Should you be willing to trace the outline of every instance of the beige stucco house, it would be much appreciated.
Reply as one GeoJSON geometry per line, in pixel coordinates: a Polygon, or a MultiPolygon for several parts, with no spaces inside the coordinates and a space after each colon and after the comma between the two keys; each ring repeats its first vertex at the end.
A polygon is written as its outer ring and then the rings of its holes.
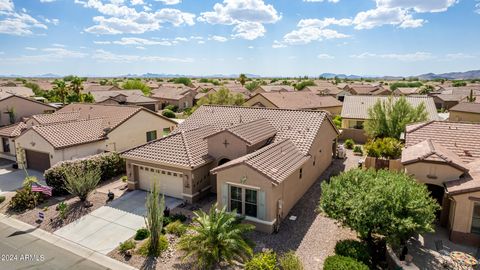
{"type": "Polygon", "coordinates": [[[405,147],[401,160],[406,173],[410,174],[418,181],[427,185],[433,197],[437,199],[442,208],[439,218],[442,225],[448,228],[451,240],[455,242],[476,245],[480,245],[480,124],[453,122],[430,121],[425,123],[417,124],[408,126],[406,130],[405,147]]]}
{"type": "Polygon", "coordinates": [[[42,171],[61,161],[83,157],[104,152],[120,152],[158,138],[171,131],[175,127],[176,123],[149,110],[134,106],[83,104],[70,104],[55,113],[48,115],[36,115],[26,121],[26,129],[14,140],[18,165],[42,171]]]}
{"type": "Polygon", "coordinates": [[[464,102],[456,105],[449,109],[449,120],[452,121],[471,122],[480,123],[480,103],[470,103],[464,102]]]}
{"type": "Polygon", "coordinates": [[[7,93],[3,93],[5,94],[0,94],[0,126],[10,125],[16,123],[21,122],[25,118],[35,114],[52,113],[56,110],[56,108],[47,104],[40,102],[36,101],[32,99],[7,93]]]}
{"type": "Polygon", "coordinates": [[[176,129],[171,135],[124,152],[122,155],[126,160],[130,189],[149,189],[152,181],[158,181],[164,194],[192,202],[211,192],[216,192],[218,205],[246,216],[246,220],[256,225],[258,230],[272,232],[295,204],[331,163],[338,133],[327,112],[251,107],[213,106],[205,105],[199,108],[176,129]]]}
{"type": "Polygon", "coordinates": [[[194,99],[197,93],[194,89],[185,86],[175,87],[168,87],[162,86],[158,88],[153,90],[152,91],[151,98],[158,100],[160,105],[159,109],[164,109],[167,105],[172,105],[177,107],[179,111],[183,111],[184,109],[192,107],[194,102],[194,99]]]}

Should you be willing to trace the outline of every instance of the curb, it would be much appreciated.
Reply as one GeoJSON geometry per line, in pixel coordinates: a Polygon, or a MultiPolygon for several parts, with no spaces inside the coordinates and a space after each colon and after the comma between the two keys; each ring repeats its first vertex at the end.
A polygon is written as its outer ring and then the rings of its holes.
{"type": "MultiPolygon", "coordinates": [[[[29,234],[47,242],[70,252],[76,255],[91,261],[95,263],[108,269],[115,270],[134,270],[138,269],[118,261],[98,252],[92,250],[56,235],[38,228],[29,233],[29,234]]],[[[36,228],[36,227],[0,213],[0,223],[13,227],[19,230],[27,230],[36,228]]]]}

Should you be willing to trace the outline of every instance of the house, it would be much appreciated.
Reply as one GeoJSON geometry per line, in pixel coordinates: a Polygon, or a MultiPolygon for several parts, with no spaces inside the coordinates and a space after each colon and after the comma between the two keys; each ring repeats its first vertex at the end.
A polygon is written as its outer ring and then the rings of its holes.
{"type": "Polygon", "coordinates": [[[353,95],[391,95],[391,90],[387,89],[380,85],[360,84],[348,84],[350,85],[346,85],[343,89],[349,92],[353,95]]]}
{"type": "Polygon", "coordinates": [[[192,107],[194,102],[195,95],[197,94],[192,88],[186,87],[163,87],[152,90],[151,98],[157,99],[160,103],[160,109],[164,109],[167,105],[172,105],[177,107],[179,111],[183,111],[184,109],[192,107]]]}
{"type": "Polygon", "coordinates": [[[480,88],[476,87],[446,87],[438,94],[431,95],[434,97],[435,103],[438,109],[443,109],[448,110],[454,106],[461,102],[465,102],[465,100],[471,93],[474,96],[480,96],[480,88]]]}
{"type": "MultiPolygon", "coordinates": [[[[351,138],[356,142],[365,142],[367,139],[366,135],[363,129],[365,122],[369,120],[368,112],[369,108],[373,107],[378,101],[384,102],[391,98],[392,98],[394,102],[401,97],[385,96],[371,96],[361,95],[355,96],[346,96],[343,105],[341,114],[342,120],[342,139],[351,138]]],[[[428,120],[440,120],[432,97],[416,97],[408,96],[404,98],[412,106],[416,107],[423,103],[425,105],[428,116],[428,120]]]]}
{"type": "Polygon", "coordinates": [[[26,121],[27,128],[15,140],[17,162],[22,166],[42,171],[61,161],[74,159],[104,152],[120,152],[156,139],[169,132],[176,126],[175,122],[142,107],[119,105],[75,104],[69,104],[57,112],[49,115],[37,115],[26,121]]]}
{"type": "Polygon", "coordinates": [[[342,103],[336,99],[330,96],[320,96],[314,93],[305,91],[300,91],[298,92],[274,92],[258,93],[246,101],[245,100],[244,106],[251,107],[261,107],[276,108],[295,109],[318,110],[328,111],[332,115],[340,115],[342,108],[342,103]]]}
{"type": "Polygon", "coordinates": [[[122,156],[126,159],[129,189],[149,189],[152,179],[160,182],[160,188],[166,195],[194,202],[211,192],[216,192],[219,206],[246,216],[246,220],[256,225],[258,231],[272,232],[295,204],[331,163],[333,152],[336,147],[337,130],[326,112],[267,108],[205,105],[200,107],[170,135],[124,152],[122,156]]]}
{"type": "Polygon", "coordinates": [[[449,109],[449,120],[452,121],[471,122],[475,122],[480,123],[480,103],[472,103],[464,102],[456,105],[449,109]]]}
{"type": "Polygon", "coordinates": [[[83,91],[87,93],[89,92],[100,91],[115,91],[122,90],[122,89],[116,86],[112,85],[104,85],[90,84],[86,84],[83,91]]]}
{"type": "Polygon", "coordinates": [[[0,153],[0,158],[16,161],[15,138],[20,135],[23,130],[27,127],[25,123],[19,122],[14,124],[2,127],[0,129],[1,146],[0,153]]]}
{"type": "Polygon", "coordinates": [[[442,207],[440,218],[441,225],[447,227],[452,241],[465,244],[480,245],[480,124],[473,123],[438,121],[430,121],[423,123],[411,125],[406,127],[405,146],[401,160],[406,172],[422,183],[426,184],[432,195],[442,207]]]}
{"type": "Polygon", "coordinates": [[[151,110],[156,112],[159,108],[159,101],[145,96],[141,90],[114,90],[110,91],[94,91],[90,93],[94,98],[95,102],[101,104],[106,104],[129,105],[134,105],[143,107],[151,110]]]}
{"type": "Polygon", "coordinates": [[[25,97],[3,92],[0,95],[0,126],[10,125],[21,121],[25,118],[35,114],[50,113],[54,112],[56,108],[50,105],[25,97]]]}
{"type": "Polygon", "coordinates": [[[287,85],[261,85],[252,91],[252,95],[254,95],[258,93],[269,92],[292,92],[296,91],[294,87],[287,85]]]}
{"type": "Polygon", "coordinates": [[[0,97],[10,95],[14,95],[23,97],[27,97],[27,98],[35,96],[35,95],[32,90],[32,89],[26,87],[20,86],[10,87],[4,86],[0,86],[0,97]]]}
{"type": "Polygon", "coordinates": [[[350,94],[351,93],[347,91],[339,88],[335,86],[326,87],[322,86],[308,86],[301,90],[302,91],[309,91],[318,95],[323,96],[331,96],[339,100],[339,101],[343,101],[345,96],[350,94]]]}
{"type": "Polygon", "coordinates": [[[399,87],[393,91],[393,94],[398,95],[408,96],[409,95],[418,95],[421,89],[422,88],[416,87],[399,87]]]}

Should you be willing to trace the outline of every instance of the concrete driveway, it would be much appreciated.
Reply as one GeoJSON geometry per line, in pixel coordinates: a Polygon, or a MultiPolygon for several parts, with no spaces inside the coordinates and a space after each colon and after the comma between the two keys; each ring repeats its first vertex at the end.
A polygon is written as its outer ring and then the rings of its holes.
{"type": "MultiPolygon", "coordinates": [[[[135,234],[137,230],[145,226],[144,216],[146,215],[145,203],[147,192],[136,190],[128,193],[110,203],[108,206],[104,206],[54,232],[57,235],[103,254],[107,254],[114,249],[122,242],[130,238],[135,234]]],[[[173,209],[182,203],[180,199],[165,197],[166,206],[173,209]]]]}
{"type": "MultiPolygon", "coordinates": [[[[20,169],[4,168],[0,168],[0,193],[5,192],[9,192],[14,191],[21,187],[24,180],[26,176],[25,170],[20,169]]],[[[27,169],[28,176],[35,176],[39,181],[42,185],[46,185],[43,177],[43,173],[33,170],[27,169]]]]}

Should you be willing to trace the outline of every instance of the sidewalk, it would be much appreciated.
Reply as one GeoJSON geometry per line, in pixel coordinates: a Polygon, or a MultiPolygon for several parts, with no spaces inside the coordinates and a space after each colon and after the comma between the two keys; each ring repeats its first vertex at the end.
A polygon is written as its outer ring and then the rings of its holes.
{"type": "MultiPolygon", "coordinates": [[[[108,257],[102,254],[89,249],[80,245],[67,240],[61,237],[45,231],[10,217],[0,214],[0,225],[6,225],[15,229],[16,236],[24,234],[22,235],[33,237],[44,241],[47,243],[52,245],[56,248],[62,249],[62,251],[68,251],[73,255],[71,262],[80,261],[98,265],[98,269],[129,270],[137,269],[132,267],[108,257]],[[76,256],[80,258],[80,260],[75,260],[76,256]]],[[[7,244],[12,245],[12,249],[16,248],[13,241],[11,243],[1,240],[2,244],[7,244]]],[[[30,248],[30,245],[22,245],[22,248],[30,248]]],[[[64,269],[69,268],[66,264],[64,269]]],[[[12,254],[15,250],[11,250],[12,254]]]]}

